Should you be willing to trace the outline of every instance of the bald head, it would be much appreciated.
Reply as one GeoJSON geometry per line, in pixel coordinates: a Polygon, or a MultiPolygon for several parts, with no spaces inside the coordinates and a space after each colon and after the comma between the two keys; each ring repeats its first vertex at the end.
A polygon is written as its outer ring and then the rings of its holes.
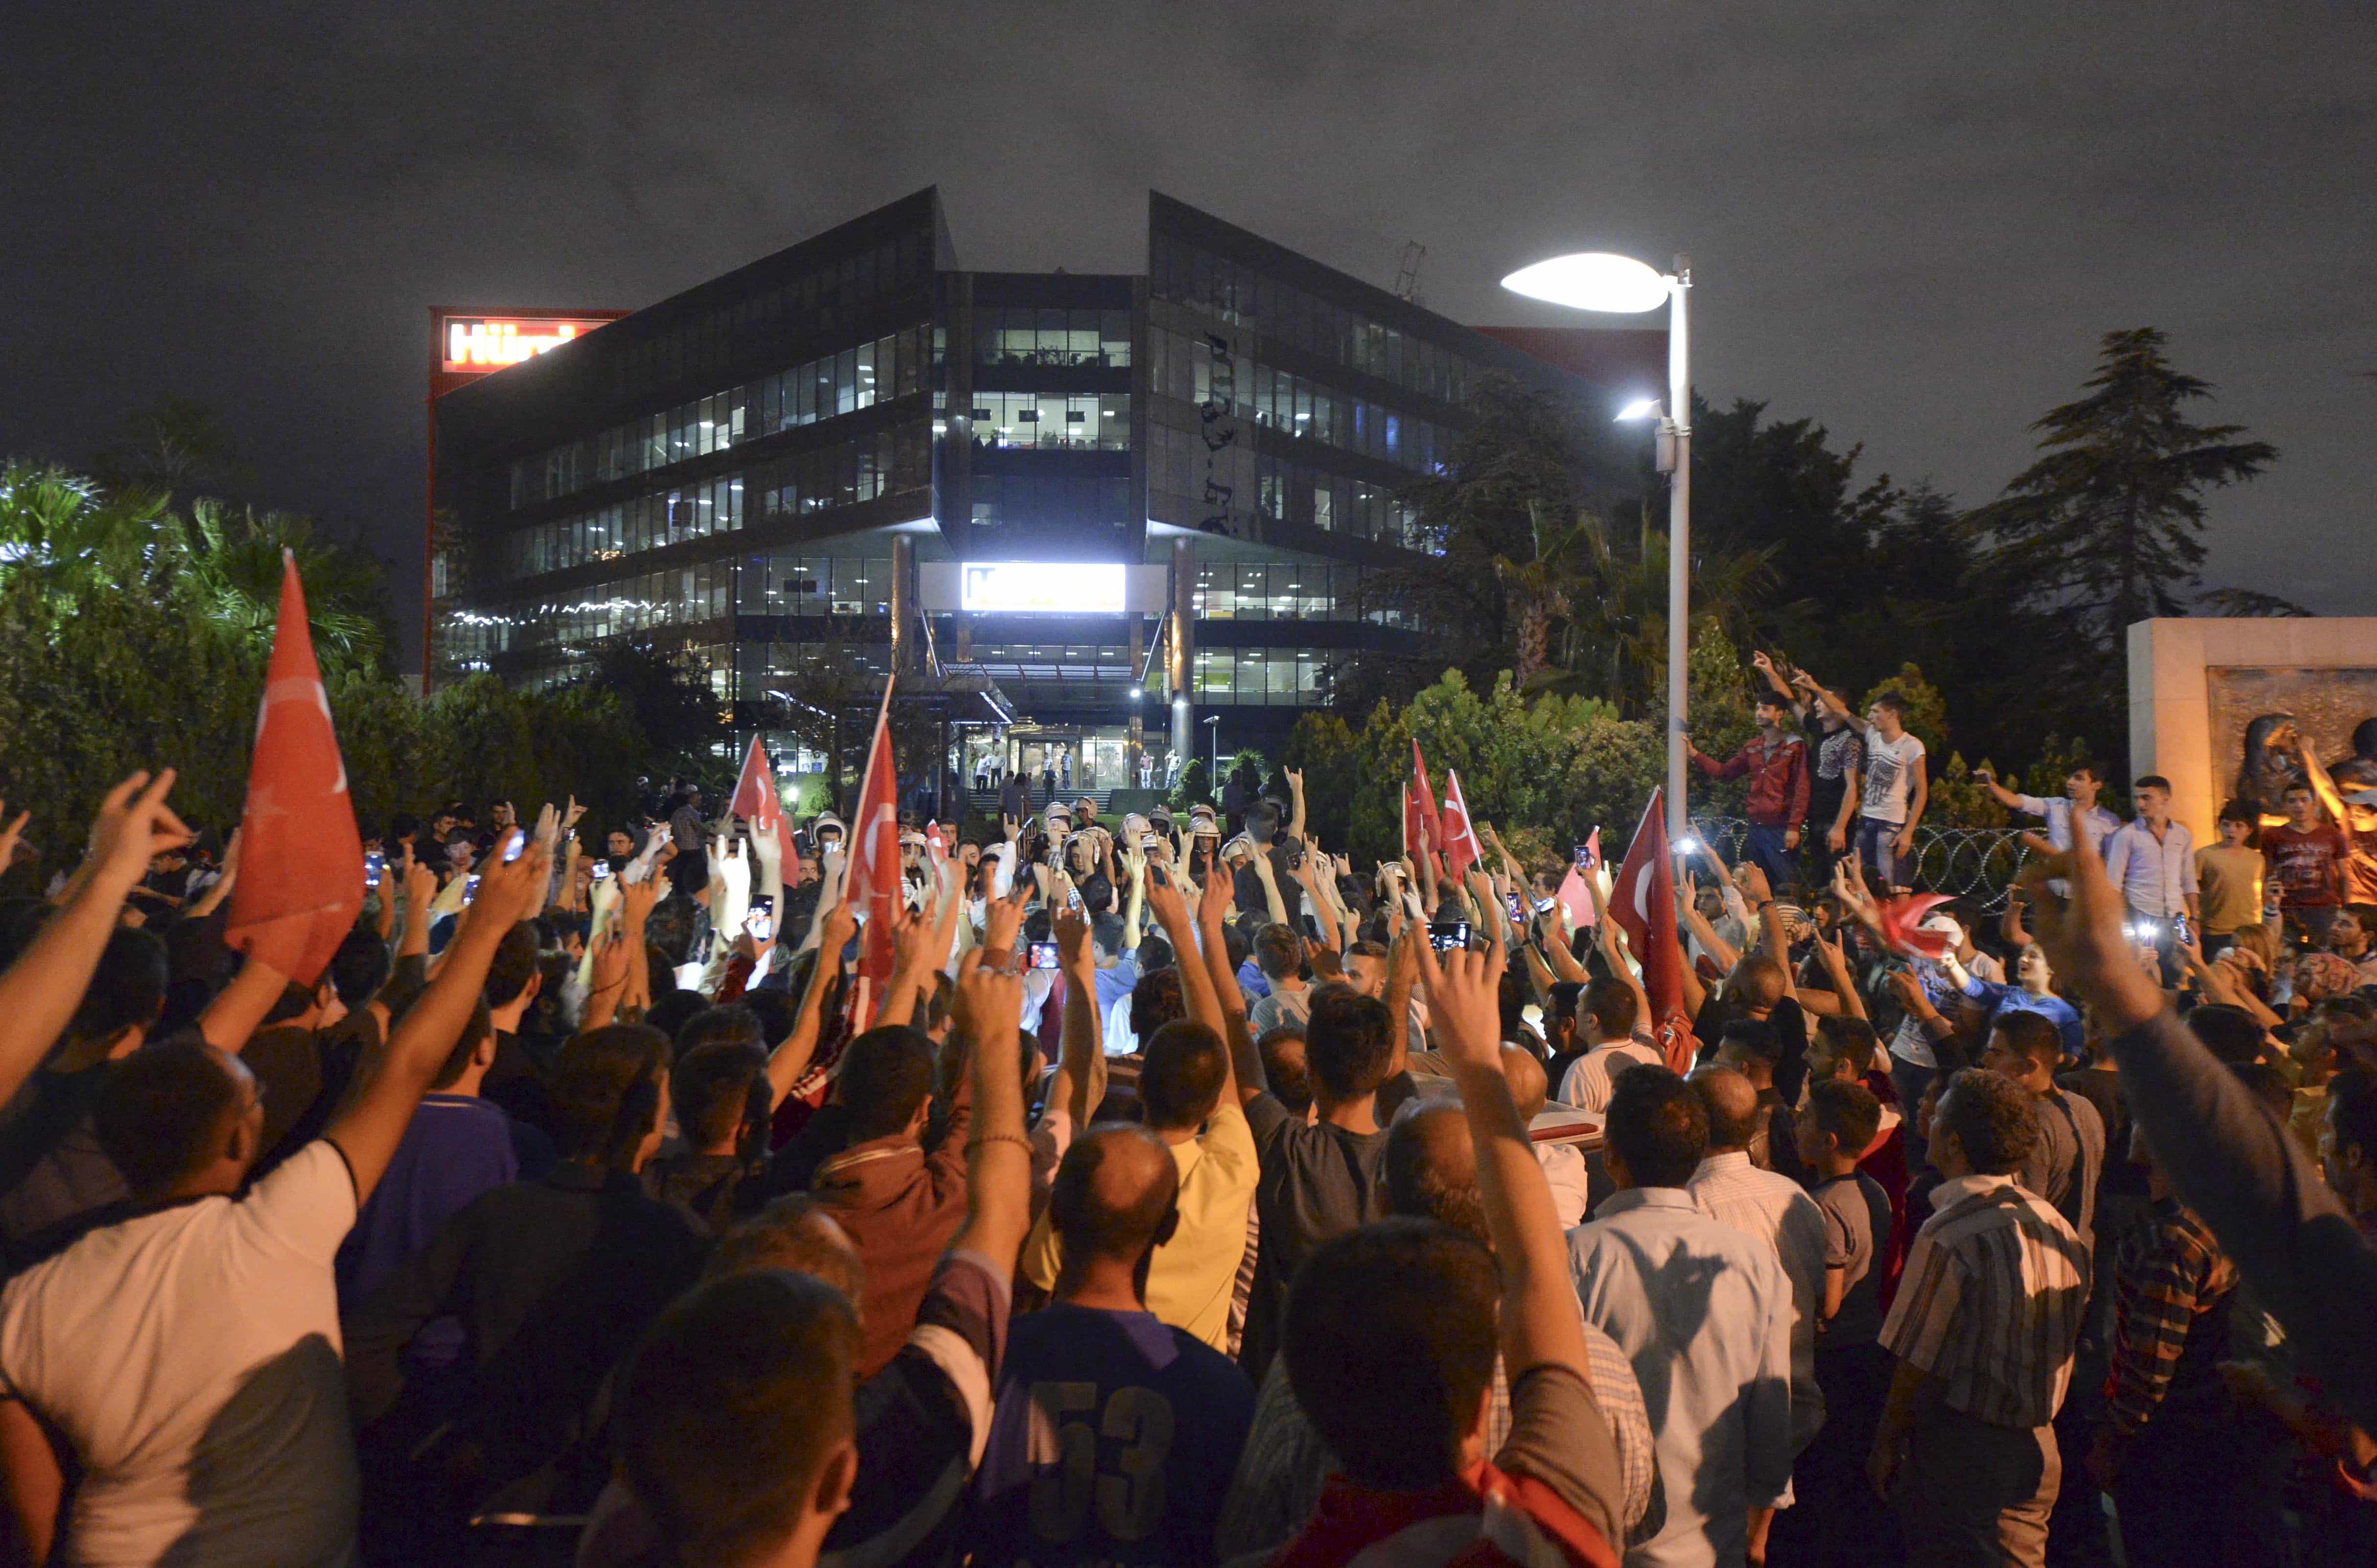
{"type": "Polygon", "coordinates": [[[1506,1043],[1500,1047],[1500,1065],[1513,1101],[1523,1120],[1528,1120],[1543,1110],[1547,1099],[1547,1081],[1545,1070],[1535,1057],[1522,1047],[1506,1043]]]}
{"type": "Polygon", "coordinates": [[[1756,1135],[1758,1119],[1758,1092],[1746,1076],[1731,1068],[1713,1066],[1697,1070],[1690,1075],[1690,1085],[1706,1108],[1709,1124],[1708,1153],[1715,1153],[1747,1149],[1756,1135]]]}
{"type": "Polygon", "coordinates": [[[1051,1184],[1048,1215],[1066,1259],[1102,1259],[1133,1263],[1168,1238],[1177,1224],[1177,1167],[1168,1147],[1157,1136],[1137,1124],[1105,1123],[1092,1127],[1069,1145],[1051,1184]]]}
{"type": "Polygon", "coordinates": [[[1487,1239],[1475,1146],[1461,1103],[1454,1098],[1409,1101],[1397,1116],[1390,1131],[1383,1167],[1387,1211],[1392,1215],[1436,1219],[1481,1240],[1487,1239]]]}

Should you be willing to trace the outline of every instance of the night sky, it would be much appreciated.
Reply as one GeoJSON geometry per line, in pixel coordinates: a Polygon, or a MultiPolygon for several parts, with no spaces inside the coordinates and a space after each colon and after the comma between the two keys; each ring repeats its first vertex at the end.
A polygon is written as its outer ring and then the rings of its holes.
{"type": "Polygon", "coordinates": [[[2218,384],[2215,412],[2282,449],[2267,476],[2213,500],[2211,582],[2273,591],[2327,613],[2377,614],[2366,544],[2377,484],[2377,7],[2367,4],[1865,5],[1487,3],[623,5],[95,6],[21,0],[0,7],[0,181],[8,223],[0,249],[0,452],[83,461],[131,412],[173,393],[219,409],[258,470],[258,499],[309,511],[371,544],[397,571],[400,625],[416,626],[427,305],[643,305],[928,184],[939,186],[962,265],[987,269],[1141,270],[1150,186],[1382,286],[1407,239],[1427,245],[1423,303],[1461,321],[1560,324],[1562,314],[1501,295],[1495,280],[1540,256],[1585,247],[1693,255],[1696,380],[1705,395],[1815,417],[1900,481],[1928,476],[1966,505],[1989,498],[2028,459],[2027,422],[2076,392],[2105,329],[2160,326],[2180,367],[2218,384]]]}

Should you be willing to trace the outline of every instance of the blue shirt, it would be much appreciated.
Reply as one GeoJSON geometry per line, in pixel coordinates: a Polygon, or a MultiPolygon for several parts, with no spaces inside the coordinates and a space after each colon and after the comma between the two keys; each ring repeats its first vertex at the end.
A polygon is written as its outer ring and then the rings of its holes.
{"type": "MultiPolygon", "coordinates": [[[[422,1098],[386,1171],[360,1212],[334,1263],[341,1312],[352,1312],[416,1253],[425,1249],[449,1219],[483,1193],[519,1179],[519,1167],[510,1118],[500,1107],[481,1097],[432,1092],[422,1098]]],[[[448,1318],[427,1325],[410,1347],[414,1360],[432,1365],[450,1364],[461,1352],[464,1336],[460,1322],[448,1318]]]]}
{"type": "Polygon", "coordinates": [[[1250,957],[1239,968],[1236,976],[1242,994],[1250,1006],[1253,1000],[1269,995],[1272,988],[1269,982],[1250,957]]]}
{"type": "Polygon", "coordinates": [[[1115,1563],[1147,1568],[1194,1568],[1212,1562],[1219,1514],[1250,1424],[1255,1396],[1246,1375],[1223,1354],[1149,1313],[1089,1309],[1060,1303],[1012,1321],[990,1432],[975,1480],[974,1568],[1083,1568],[1115,1563]]]}
{"type": "MultiPolygon", "coordinates": [[[[2046,837],[2057,850],[2067,850],[2072,847],[2074,813],[2071,800],[2065,796],[2039,797],[2024,795],[2017,797],[2017,808],[2026,814],[2044,819],[2046,837]]],[[[2078,815],[2086,822],[2101,850],[2109,837],[2122,826],[2119,817],[2100,804],[2078,815]]]]}

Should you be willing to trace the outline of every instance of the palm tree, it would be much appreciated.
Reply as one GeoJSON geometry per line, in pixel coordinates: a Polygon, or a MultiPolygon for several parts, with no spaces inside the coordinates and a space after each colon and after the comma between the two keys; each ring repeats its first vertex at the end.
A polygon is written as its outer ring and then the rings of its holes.
{"type": "Polygon", "coordinates": [[[277,620],[284,550],[294,557],[304,587],[315,652],[328,672],[375,666],[387,645],[378,564],[358,549],[317,538],[311,521],[297,514],[230,508],[222,502],[200,498],[192,502],[185,524],[185,545],[178,589],[201,615],[235,636],[269,648],[277,620]]]}
{"type": "Polygon", "coordinates": [[[0,575],[30,574],[57,615],[70,615],[93,594],[126,588],[154,590],[165,581],[178,558],[177,541],[162,525],[167,502],[162,493],[145,489],[109,491],[90,479],[61,469],[12,461],[0,468],[0,575]]]}

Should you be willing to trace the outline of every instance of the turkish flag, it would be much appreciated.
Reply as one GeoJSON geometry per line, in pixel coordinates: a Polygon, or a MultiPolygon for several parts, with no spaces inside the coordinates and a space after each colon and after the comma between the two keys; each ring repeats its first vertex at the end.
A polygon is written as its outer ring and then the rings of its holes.
{"type": "Polygon", "coordinates": [[[1586,876],[1598,876],[1600,869],[1600,855],[1597,825],[1587,840],[1585,859],[1582,864],[1572,863],[1555,895],[1566,908],[1572,927],[1579,928],[1589,928],[1596,923],[1594,899],[1583,880],[1586,876]]]}
{"type": "Polygon", "coordinates": [[[1403,787],[1403,848],[1405,856],[1416,857],[1416,847],[1427,836],[1427,823],[1421,813],[1411,784],[1407,781],[1403,787]]]}
{"type": "Polygon", "coordinates": [[[327,697],[311,644],[305,598],[293,554],[283,550],[284,575],[242,821],[241,871],[231,895],[226,943],[301,985],[312,987],[354,925],[364,900],[363,851],[327,697]]]}
{"type": "Polygon", "coordinates": [[[1672,866],[1663,816],[1663,791],[1654,787],[1613,885],[1609,917],[1624,931],[1640,967],[1654,1017],[1649,1021],[1669,1068],[1679,1072],[1688,1071],[1696,1047],[1684,1005],[1682,957],[1677,928],[1672,866]]]}
{"type": "Polygon", "coordinates": [[[1887,945],[1894,952],[1939,959],[1944,957],[1950,945],[1944,933],[1921,929],[1920,923],[1934,907],[1952,902],[1947,895],[1925,893],[1881,901],[1878,912],[1887,945]]]}
{"type": "Polygon", "coordinates": [[[864,1013],[853,1021],[856,1030],[868,1027],[883,996],[894,965],[894,924],[904,901],[900,854],[896,772],[888,726],[889,680],[874,734],[869,757],[850,833],[850,858],[842,897],[862,921],[859,975],[865,993],[864,1013]]]}
{"type": "Polygon", "coordinates": [[[1415,737],[1413,741],[1414,771],[1412,789],[1418,816],[1427,827],[1430,844],[1435,850],[1443,851],[1447,846],[1444,827],[1429,785],[1418,743],[1415,737]]]}
{"type": "Polygon", "coordinates": [[[783,815],[772,766],[755,733],[729,807],[731,814],[740,816],[757,832],[773,832],[779,849],[782,880],[787,889],[794,884],[800,862],[783,815]]]}
{"type": "Polygon", "coordinates": [[[1451,876],[1457,880],[1464,875],[1467,868],[1482,859],[1482,853],[1472,825],[1456,772],[1448,769],[1446,793],[1440,814],[1444,833],[1444,847],[1451,876]]]}

